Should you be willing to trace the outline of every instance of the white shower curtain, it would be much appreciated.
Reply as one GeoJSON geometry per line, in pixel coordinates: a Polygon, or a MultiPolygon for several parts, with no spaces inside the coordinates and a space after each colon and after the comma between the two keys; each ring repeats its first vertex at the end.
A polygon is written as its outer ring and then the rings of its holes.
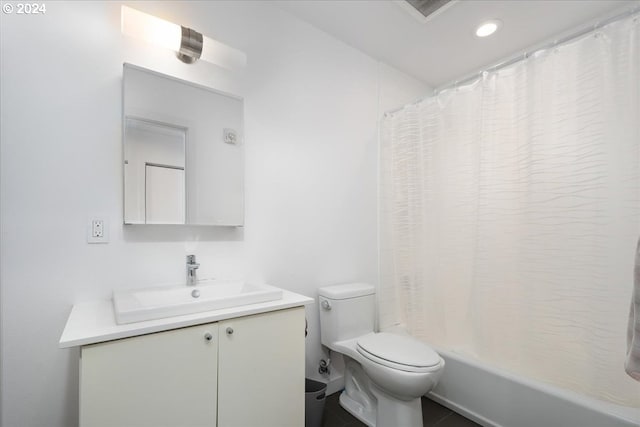
{"type": "Polygon", "coordinates": [[[616,403],[640,408],[640,384],[625,374],[626,331],[633,278],[634,247],[640,230],[640,24],[637,16],[610,24],[598,32],[534,55],[511,66],[484,75],[474,83],[445,92],[386,116],[382,126],[381,171],[381,284],[379,292],[380,327],[404,323],[412,334],[435,346],[469,355],[490,365],[616,403]]]}

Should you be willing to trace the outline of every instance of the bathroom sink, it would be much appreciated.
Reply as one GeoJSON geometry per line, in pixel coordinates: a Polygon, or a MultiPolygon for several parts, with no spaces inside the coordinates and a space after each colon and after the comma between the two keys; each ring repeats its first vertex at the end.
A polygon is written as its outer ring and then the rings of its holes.
{"type": "Polygon", "coordinates": [[[282,298],[282,290],[268,285],[255,285],[242,282],[225,282],[212,284],[193,286],[181,286],[152,288],[130,291],[114,292],[113,303],[117,324],[124,324],[220,309],[278,300],[282,298]]]}

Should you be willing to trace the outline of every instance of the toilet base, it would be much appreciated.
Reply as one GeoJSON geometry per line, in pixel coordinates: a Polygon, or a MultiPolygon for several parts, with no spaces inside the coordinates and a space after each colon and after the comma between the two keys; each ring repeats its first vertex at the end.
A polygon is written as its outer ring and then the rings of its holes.
{"type": "Polygon", "coordinates": [[[346,410],[369,427],[376,427],[376,414],[377,404],[376,399],[370,391],[370,381],[359,363],[356,362],[352,359],[345,356],[345,388],[340,397],[340,404],[346,410]]]}
{"type": "Polygon", "coordinates": [[[350,358],[346,358],[345,375],[345,389],[340,396],[340,405],[352,415],[369,427],[423,427],[421,397],[407,401],[398,399],[383,391],[372,382],[365,373],[361,365],[350,358]]]}
{"type": "Polygon", "coordinates": [[[364,407],[346,394],[346,391],[343,391],[340,395],[340,405],[348,412],[356,418],[365,424],[369,427],[376,427],[376,421],[375,412],[372,410],[364,407]]]}
{"type": "Polygon", "coordinates": [[[377,418],[376,423],[377,427],[394,427],[398,426],[409,427],[423,427],[422,410],[422,403],[420,397],[408,401],[396,399],[380,389],[373,383],[371,385],[371,391],[377,400],[377,418]]]}

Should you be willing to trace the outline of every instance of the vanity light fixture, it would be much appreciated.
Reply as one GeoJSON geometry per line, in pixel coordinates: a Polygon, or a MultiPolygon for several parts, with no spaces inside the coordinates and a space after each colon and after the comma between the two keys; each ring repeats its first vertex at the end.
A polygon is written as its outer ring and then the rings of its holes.
{"type": "Polygon", "coordinates": [[[205,36],[195,30],[170,22],[123,5],[121,9],[121,31],[125,35],[141,39],[152,44],[175,51],[178,58],[189,65],[200,59],[228,69],[242,69],[246,64],[246,53],[205,36]]]}
{"type": "Polygon", "coordinates": [[[495,33],[499,29],[501,25],[501,21],[496,19],[484,22],[478,26],[475,32],[476,36],[481,38],[489,36],[495,33]]]}

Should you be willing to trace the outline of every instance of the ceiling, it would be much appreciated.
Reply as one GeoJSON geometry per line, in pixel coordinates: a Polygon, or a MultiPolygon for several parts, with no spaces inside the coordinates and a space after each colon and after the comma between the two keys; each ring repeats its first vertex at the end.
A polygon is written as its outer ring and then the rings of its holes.
{"type": "Polygon", "coordinates": [[[550,41],[584,25],[590,25],[633,7],[640,6],[640,0],[454,0],[425,20],[421,15],[416,15],[403,0],[342,0],[338,1],[316,0],[283,0],[279,4],[291,13],[350,45],[434,87],[459,79],[544,42],[550,41]],[[492,36],[482,39],[475,36],[475,30],[478,24],[490,19],[502,20],[502,28],[492,36]]]}

